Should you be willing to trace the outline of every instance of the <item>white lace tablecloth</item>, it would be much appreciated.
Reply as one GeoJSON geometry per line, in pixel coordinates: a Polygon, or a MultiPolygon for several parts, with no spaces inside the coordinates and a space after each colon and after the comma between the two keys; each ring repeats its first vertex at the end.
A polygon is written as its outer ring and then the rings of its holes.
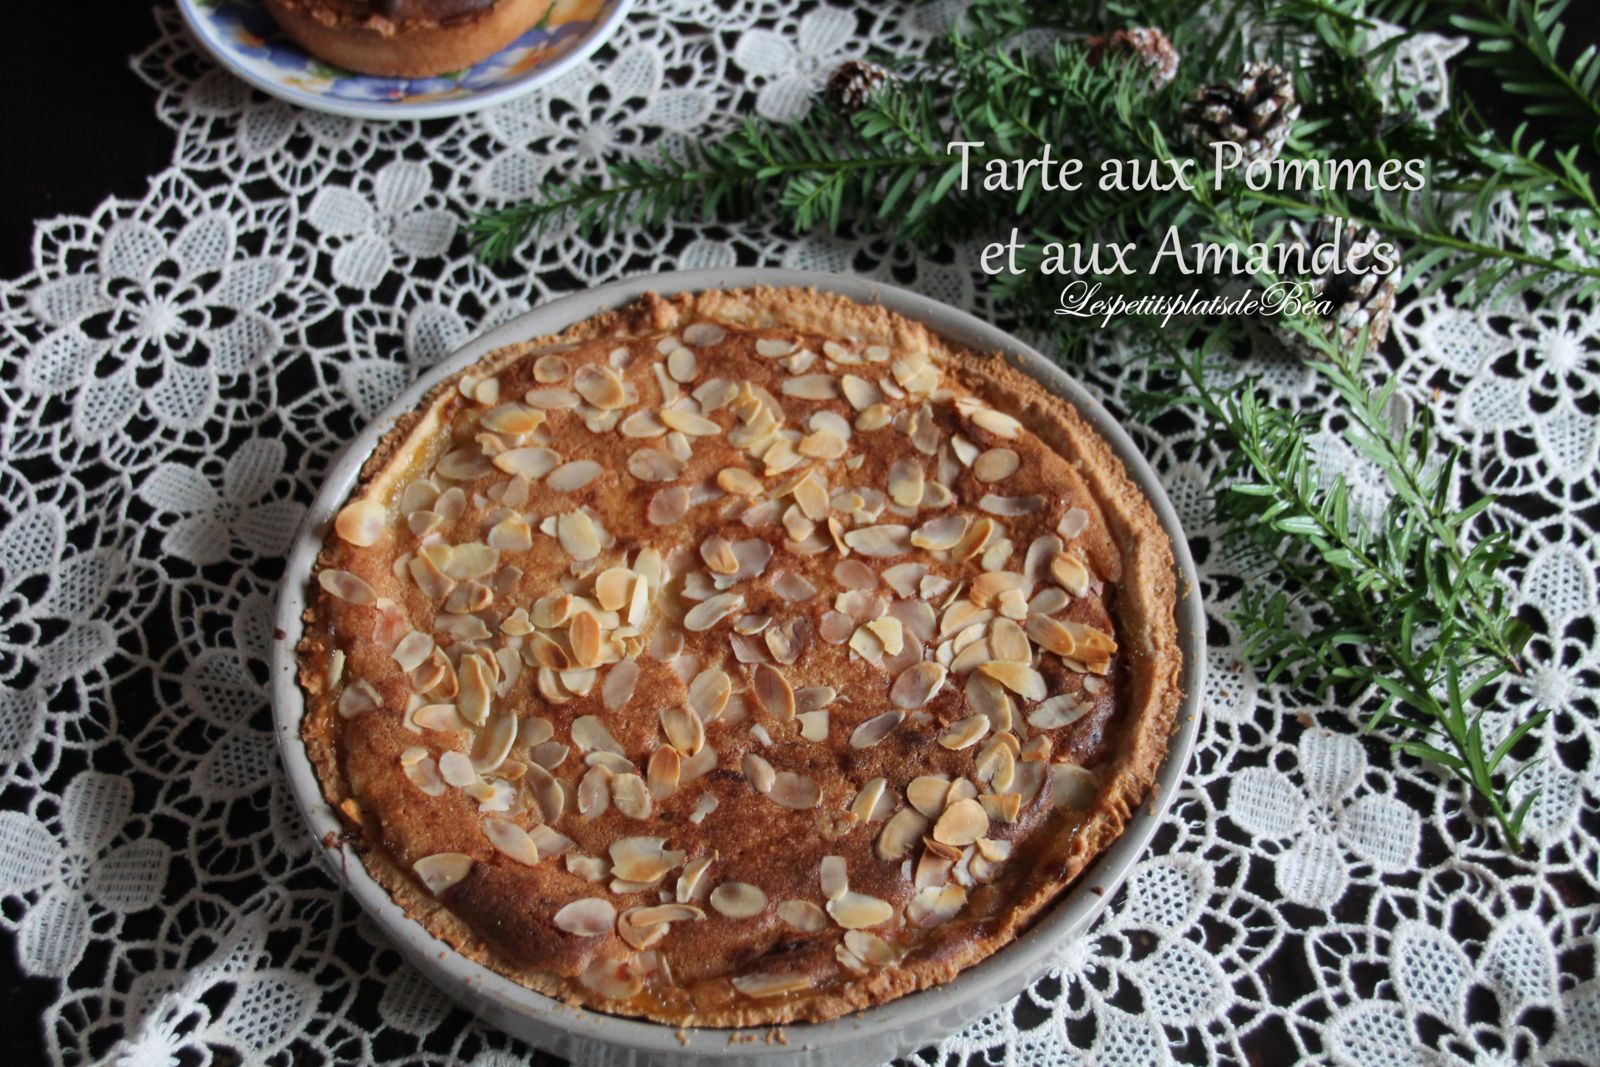
{"type": "MultiPolygon", "coordinates": [[[[0,924],[24,974],[54,980],[60,992],[37,1025],[59,1061],[314,1063],[342,1059],[520,1064],[528,1050],[472,1023],[403,964],[317,866],[279,770],[264,685],[272,603],[285,549],[330,457],[392,394],[467,337],[557,293],[633,272],[742,263],[871,273],[991,316],[961,255],[945,266],[864,241],[787,236],[756,224],[538,241],[507,267],[485,268],[459,239],[468,210],[521,195],[547,174],[595,173],[602,152],[730,127],[748,107],[770,116],[796,115],[833,64],[873,48],[907,51],[939,29],[940,9],[879,2],[850,8],[758,0],[645,1],[599,58],[551,89],[472,117],[426,124],[370,124],[299,111],[254,93],[199,55],[170,12],[158,11],[159,39],[135,60],[176,140],[175,158],[138,201],[108,200],[91,216],[40,223],[31,274],[0,285],[0,773],[0,924]]],[[[1248,572],[1220,548],[1203,497],[1216,455],[1197,428],[1144,438],[1201,556],[1213,647],[1200,746],[1167,828],[1089,937],[1062,947],[1058,973],[918,1060],[1034,1065],[1084,1058],[1106,1064],[1300,1057],[1369,1063],[1600,1061],[1600,866],[1596,502],[1600,495],[1600,311],[1558,300],[1462,310],[1440,296],[1409,302],[1390,345],[1408,397],[1438,410],[1445,436],[1466,448],[1465,482],[1502,498],[1481,521],[1512,530],[1519,552],[1504,574],[1513,599],[1538,626],[1525,677],[1504,688],[1506,710],[1548,704],[1525,856],[1508,858],[1434,774],[1358,737],[1346,709],[1305,705],[1243,666],[1227,614],[1248,572]]],[[[1269,388],[1302,399],[1316,384],[1298,365],[1269,366],[1269,388]]],[[[1116,407],[1129,374],[1112,362],[1079,372],[1116,407]]],[[[1439,48],[1410,56],[1413,76],[1439,78],[1439,48]]],[[[1360,470],[1331,432],[1320,443],[1331,466],[1360,470]]]]}

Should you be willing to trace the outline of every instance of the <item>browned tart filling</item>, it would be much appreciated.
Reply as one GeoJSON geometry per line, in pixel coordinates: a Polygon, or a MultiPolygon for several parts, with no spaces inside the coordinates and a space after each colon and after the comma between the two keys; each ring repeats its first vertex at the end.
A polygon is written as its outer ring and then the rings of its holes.
{"type": "Polygon", "coordinates": [[[740,1025],[832,1018],[945,980],[1011,941],[1120,831],[1163,757],[1179,697],[1171,548],[1148,503],[1101,439],[1069,408],[998,357],[978,357],[885,310],[810,291],[757,289],[644,300],[551,337],[501,350],[440,387],[383,439],[324,547],[301,653],[306,739],[327,795],[369,845],[365,863],[416,919],[462,952],[531,987],[592,1008],[681,1024],[740,1025]]]}

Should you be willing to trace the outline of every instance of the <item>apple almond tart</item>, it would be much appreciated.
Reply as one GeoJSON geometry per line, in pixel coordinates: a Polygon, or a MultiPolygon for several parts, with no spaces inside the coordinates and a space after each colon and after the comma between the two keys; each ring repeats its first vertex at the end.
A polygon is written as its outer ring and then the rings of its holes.
{"type": "Polygon", "coordinates": [[[532,988],[585,1007],[680,1025],[742,1026],[837,1017],[944,981],[1012,941],[1113,839],[1150,789],[1175,723],[1180,669],[1172,548],[1152,508],[1103,439],[1069,406],[998,356],[973,354],[886,310],[804,289],[751,289],[643,299],[549,337],[499,350],[437,387],[383,438],[326,538],[299,652],[306,742],[327,798],[347,819],[369,869],[414,919],[461,952],[532,988]]]}

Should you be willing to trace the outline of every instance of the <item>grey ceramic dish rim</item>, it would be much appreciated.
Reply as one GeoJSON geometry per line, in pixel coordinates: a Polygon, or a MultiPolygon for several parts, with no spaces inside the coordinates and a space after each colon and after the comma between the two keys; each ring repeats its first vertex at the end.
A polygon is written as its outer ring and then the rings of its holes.
{"type": "Polygon", "coordinates": [[[674,272],[629,278],[553,300],[479,336],[427,371],[351,441],[331,465],[291,550],[276,607],[271,684],[275,729],[292,791],[326,865],[382,930],[454,998],[470,1008],[486,997],[497,1011],[525,1015],[580,1042],[596,1042],[647,1057],[778,1061],[802,1052],[848,1054],[847,1046],[884,1031],[905,1034],[904,1051],[929,1041],[928,1024],[968,1008],[973,1019],[1044,975],[1059,944],[1086,931],[1142,854],[1176,794],[1196,739],[1205,660],[1204,622],[1195,567],[1173,504],[1133,441],[1094,397],[1040,353],[996,327],[930,298],[885,283],[843,275],[769,268],[731,268],[674,272]],[[406,917],[348,844],[337,844],[344,827],[325,799],[299,733],[305,705],[297,682],[294,649],[300,637],[310,573],[333,515],[355,484],[362,465],[382,435],[434,385],[497,348],[554,332],[651,291],[664,294],[757,286],[814,288],[886,307],[977,351],[1002,351],[1020,358],[1023,369],[1070,403],[1104,437],[1152,502],[1173,547],[1179,582],[1178,626],[1182,652],[1184,697],[1152,800],[1137,809],[1121,837],[1096,859],[1058,903],[1017,940],[949,981],[838,1020],[786,1025],[787,1044],[730,1044],[728,1029],[687,1029],[569,1007],[466,958],[406,917]]]}

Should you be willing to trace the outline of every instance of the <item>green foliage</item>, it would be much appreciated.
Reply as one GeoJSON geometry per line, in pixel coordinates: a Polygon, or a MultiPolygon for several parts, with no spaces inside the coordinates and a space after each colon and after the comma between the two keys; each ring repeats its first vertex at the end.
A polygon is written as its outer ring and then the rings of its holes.
{"type": "MultiPolygon", "coordinates": [[[[1171,226],[1188,242],[1278,243],[1322,217],[1342,217],[1375,229],[1404,250],[1403,292],[1447,291],[1471,303],[1563,287],[1585,300],[1600,294],[1600,211],[1592,181],[1596,63],[1592,53],[1561,59],[1560,0],[974,0],[963,23],[847,119],[820,105],[792,124],[750,119],[732,133],[653,160],[612,159],[604,179],[549,186],[529,202],[475,217],[469,233],[488,258],[506,257],[523,241],[571,224],[580,230],[663,225],[669,218],[777,216],[796,229],[857,227],[927,249],[970,234],[994,241],[1016,227],[1028,246],[1021,274],[994,277],[991,286],[1021,315],[1054,333],[1064,352],[1085,351],[1099,339],[1098,322],[1051,315],[1063,280],[1037,269],[1044,243],[1134,242],[1146,248],[1171,226]],[[1415,193],[1252,188],[1235,173],[1213,176],[1203,155],[1192,188],[1101,189],[1091,180],[1100,161],[1117,157],[1178,166],[1192,155],[1178,138],[1178,104],[1200,84],[1233,80],[1249,58],[1266,55],[1294,71],[1302,115],[1281,157],[1288,162],[1427,160],[1428,183],[1415,193]],[[1457,90],[1441,117],[1426,122],[1414,91],[1393,78],[1394,51],[1407,35],[1441,28],[1473,39],[1468,63],[1494,63],[1506,91],[1544,121],[1542,137],[1521,126],[1502,137],[1469,94],[1457,90]],[[953,141],[983,142],[970,161],[974,176],[990,161],[1036,157],[1042,149],[1083,159],[1090,182],[1077,193],[1050,193],[1038,168],[1011,194],[963,190],[953,141]],[[1129,25],[1162,26],[1183,58],[1176,82],[1157,89],[1137,58],[1095,55],[1083,36],[1129,25]],[[1397,23],[1400,35],[1378,40],[1377,21],[1397,23]],[[1059,31],[1049,46],[1037,45],[1039,29],[1059,31]]],[[[1150,406],[1183,405],[1201,414],[1232,451],[1231,483],[1218,494],[1218,514],[1234,540],[1264,564],[1238,615],[1248,649],[1270,678],[1309,689],[1380,695],[1367,725],[1402,751],[1442,766],[1483,801],[1509,844],[1517,845],[1527,802],[1513,804],[1501,762],[1542,716],[1527,718],[1496,739],[1483,736],[1486,687],[1516,668],[1527,633],[1508,611],[1495,576],[1509,549],[1503,535],[1473,538],[1469,524],[1490,501],[1452,506],[1456,453],[1437,440],[1425,415],[1403,425],[1390,417],[1393,389],[1366,386],[1359,352],[1339,351],[1320,322],[1287,323],[1340,403],[1349,444],[1381,470],[1393,502],[1370,528],[1353,514],[1349,487],[1318,470],[1302,417],[1267,403],[1251,383],[1222,389],[1214,371],[1235,324],[1186,322],[1188,341],[1139,321],[1143,343],[1168,353],[1153,372],[1170,387],[1146,397],[1150,406]]],[[[1166,271],[1099,277],[1110,295],[1219,289],[1220,281],[1166,271]]],[[[1290,281],[1262,271],[1258,284],[1290,281]]]]}
{"type": "Polygon", "coordinates": [[[1344,439],[1380,471],[1392,496],[1380,515],[1369,519],[1354,514],[1350,486],[1341,475],[1329,479],[1316,463],[1308,439],[1316,425],[1305,415],[1268,403],[1253,381],[1216,386],[1238,334],[1226,325],[1176,344],[1160,339],[1165,356],[1155,369],[1183,381],[1187,390],[1152,393],[1147,405],[1197,408],[1232,445],[1230,468],[1218,479],[1217,515],[1241,546],[1269,564],[1260,581],[1246,586],[1234,617],[1251,660],[1265,667],[1265,679],[1356,700],[1376,691],[1379,702],[1365,722],[1366,731],[1389,733],[1394,748],[1438,765],[1479,796],[1509,844],[1518,844],[1529,801],[1514,802],[1500,767],[1512,747],[1545,719],[1542,711],[1515,723],[1501,738],[1484,738],[1485,688],[1515,668],[1530,631],[1508,612],[1496,574],[1511,554],[1509,538],[1499,531],[1464,547],[1467,524],[1491,502],[1486,497],[1462,508],[1451,504],[1456,451],[1438,448],[1426,411],[1404,424],[1394,421],[1395,381],[1378,388],[1367,387],[1352,364],[1333,352],[1315,362],[1351,416],[1344,439]]]}

